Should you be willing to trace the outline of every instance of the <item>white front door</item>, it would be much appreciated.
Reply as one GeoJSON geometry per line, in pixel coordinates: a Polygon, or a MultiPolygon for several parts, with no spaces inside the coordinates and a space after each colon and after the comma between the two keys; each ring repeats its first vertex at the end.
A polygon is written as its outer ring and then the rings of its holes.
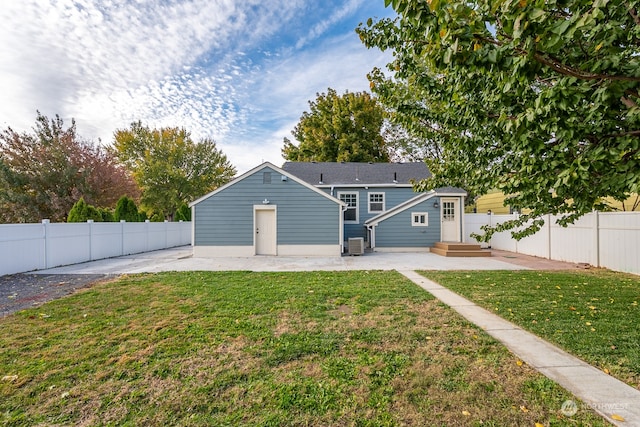
{"type": "Polygon", "coordinates": [[[276,255],[276,213],[275,206],[265,209],[260,209],[256,208],[255,213],[255,234],[254,238],[256,255],[276,255]]]}
{"type": "Polygon", "coordinates": [[[441,198],[441,240],[444,242],[460,242],[461,215],[460,212],[460,200],[457,198],[441,198]]]}

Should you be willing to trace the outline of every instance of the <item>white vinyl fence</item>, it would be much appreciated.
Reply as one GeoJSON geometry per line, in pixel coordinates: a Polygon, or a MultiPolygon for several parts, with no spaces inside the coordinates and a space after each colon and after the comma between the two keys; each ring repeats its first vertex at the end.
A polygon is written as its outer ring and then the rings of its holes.
{"type": "Polygon", "coordinates": [[[80,223],[50,223],[45,219],[41,224],[0,224],[0,275],[12,274],[132,254],[191,244],[191,222],[185,222],[101,223],[92,222],[80,223]]]}
{"type": "MultiPolygon", "coordinates": [[[[492,248],[541,257],[554,260],[589,264],[596,267],[604,267],[613,270],[640,274],[640,212],[594,212],[584,216],[566,228],[558,225],[556,221],[557,217],[549,215],[545,216],[545,226],[535,234],[518,241],[512,238],[509,232],[495,233],[489,244],[492,248]]],[[[517,218],[517,214],[505,215],[481,214],[465,214],[465,242],[477,242],[469,236],[474,232],[480,234],[482,225],[489,224],[493,225],[517,218]]]]}

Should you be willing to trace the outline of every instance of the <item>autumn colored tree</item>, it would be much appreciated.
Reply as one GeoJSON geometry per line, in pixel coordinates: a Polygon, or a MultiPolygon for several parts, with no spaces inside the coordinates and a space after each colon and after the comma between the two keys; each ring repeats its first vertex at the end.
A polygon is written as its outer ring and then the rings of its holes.
{"type": "Polygon", "coordinates": [[[566,225],[587,212],[604,207],[606,196],[621,202],[640,190],[640,11],[638,2],[625,0],[565,1],[537,1],[385,0],[399,15],[393,19],[371,20],[357,29],[365,45],[392,51],[394,58],[387,75],[377,68],[370,75],[373,91],[399,124],[424,141],[428,152],[437,154],[426,159],[433,176],[419,185],[420,190],[447,185],[461,186],[479,195],[495,187],[509,195],[506,202],[517,209],[528,208],[530,213],[497,229],[513,229],[526,223],[531,226],[513,235],[519,238],[536,231],[543,223],[541,216],[548,213],[561,215],[560,224],[566,225]]]}
{"type": "Polygon", "coordinates": [[[338,161],[361,162],[388,162],[389,158],[382,133],[385,111],[370,94],[365,92],[347,92],[343,95],[338,95],[334,89],[329,88],[327,93],[317,94],[316,100],[309,101],[310,111],[304,112],[292,133],[298,143],[298,146],[285,137],[282,154],[285,159],[293,161],[338,161]]]}
{"type": "Polygon", "coordinates": [[[169,128],[151,129],[140,122],[135,122],[127,129],[117,130],[114,135],[114,153],[132,172],[135,179],[142,190],[141,205],[150,217],[161,217],[171,220],[175,219],[175,213],[182,204],[187,203],[230,181],[234,176],[236,171],[227,158],[216,146],[212,139],[203,139],[198,142],[193,141],[189,132],[180,128],[169,128]]]}
{"type": "Polygon", "coordinates": [[[68,213],[74,204],[81,198],[92,205],[100,207],[113,207],[120,196],[127,193],[135,198],[138,194],[137,186],[126,169],[104,147],[82,140],[77,134],[74,120],[69,127],[65,127],[62,119],[58,116],[51,120],[38,112],[35,126],[32,132],[18,133],[9,127],[0,133],[0,217],[0,222],[38,222],[45,218],[59,222],[66,221],[68,213]]]}

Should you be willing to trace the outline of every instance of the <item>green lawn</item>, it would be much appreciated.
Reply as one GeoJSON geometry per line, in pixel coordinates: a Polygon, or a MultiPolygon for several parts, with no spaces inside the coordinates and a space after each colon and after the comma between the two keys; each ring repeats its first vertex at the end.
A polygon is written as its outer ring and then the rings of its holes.
{"type": "Polygon", "coordinates": [[[203,272],[148,274],[125,277],[0,320],[0,424],[9,426],[38,425],[165,425],[198,426],[249,425],[264,426],[304,425],[375,426],[410,425],[526,426],[605,425],[604,421],[583,406],[572,418],[563,417],[559,408],[571,395],[512,356],[503,346],[396,272],[311,272],[299,273],[203,272]]]}
{"type": "Polygon", "coordinates": [[[467,272],[443,272],[423,271],[421,274],[466,297],[487,309],[553,343],[634,387],[640,387],[640,277],[602,270],[571,272],[507,271],[467,272]]]}

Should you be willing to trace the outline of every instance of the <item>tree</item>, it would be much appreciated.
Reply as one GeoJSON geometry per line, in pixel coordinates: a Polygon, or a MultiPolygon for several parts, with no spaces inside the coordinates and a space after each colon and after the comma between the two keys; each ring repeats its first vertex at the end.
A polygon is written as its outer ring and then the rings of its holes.
{"type": "Polygon", "coordinates": [[[429,144],[429,153],[438,153],[426,160],[434,176],[418,185],[419,190],[446,185],[461,186],[480,195],[495,187],[510,195],[505,202],[518,209],[529,208],[532,212],[497,229],[514,228],[534,219],[526,229],[512,234],[519,238],[537,231],[543,223],[539,217],[548,213],[560,215],[559,224],[565,225],[591,210],[602,208],[605,196],[621,201],[640,189],[640,18],[638,2],[621,0],[561,1],[508,0],[503,2],[446,0],[384,0],[398,12],[398,17],[360,25],[357,30],[366,46],[393,50],[392,79],[376,68],[369,76],[373,90],[398,123],[429,144]]]}
{"type": "Polygon", "coordinates": [[[304,112],[292,133],[299,144],[295,145],[288,138],[284,138],[284,146],[281,153],[285,159],[293,161],[333,161],[370,162],[388,162],[389,158],[381,132],[384,121],[384,110],[372,96],[365,92],[352,93],[347,91],[343,96],[339,96],[334,89],[329,88],[327,93],[317,94],[316,101],[309,101],[310,112],[304,112]]]}
{"type": "Polygon", "coordinates": [[[173,220],[180,205],[195,199],[230,181],[237,172],[221,151],[217,149],[215,142],[210,139],[203,139],[197,143],[192,140],[189,132],[184,129],[176,128],[151,129],[139,122],[133,122],[129,129],[118,129],[114,135],[114,150],[119,159],[131,170],[136,181],[142,190],[141,204],[151,218],[163,218],[173,220]]]}
{"type": "Polygon", "coordinates": [[[0,222],[37,222],[46,218],[52,221],[65,221],[68,213],[76,201],[83,197],[89,203],[103,207],[112,207],[122,194],[138,195],[138,189],[131,176],[105,148],[83,140],[77,135],[75,121],[66,129],[63,120],[58,116],[51,120],[38,112],[35,126],[32,133],[18,133],[9,127],[0,134],[0,222]]]}

